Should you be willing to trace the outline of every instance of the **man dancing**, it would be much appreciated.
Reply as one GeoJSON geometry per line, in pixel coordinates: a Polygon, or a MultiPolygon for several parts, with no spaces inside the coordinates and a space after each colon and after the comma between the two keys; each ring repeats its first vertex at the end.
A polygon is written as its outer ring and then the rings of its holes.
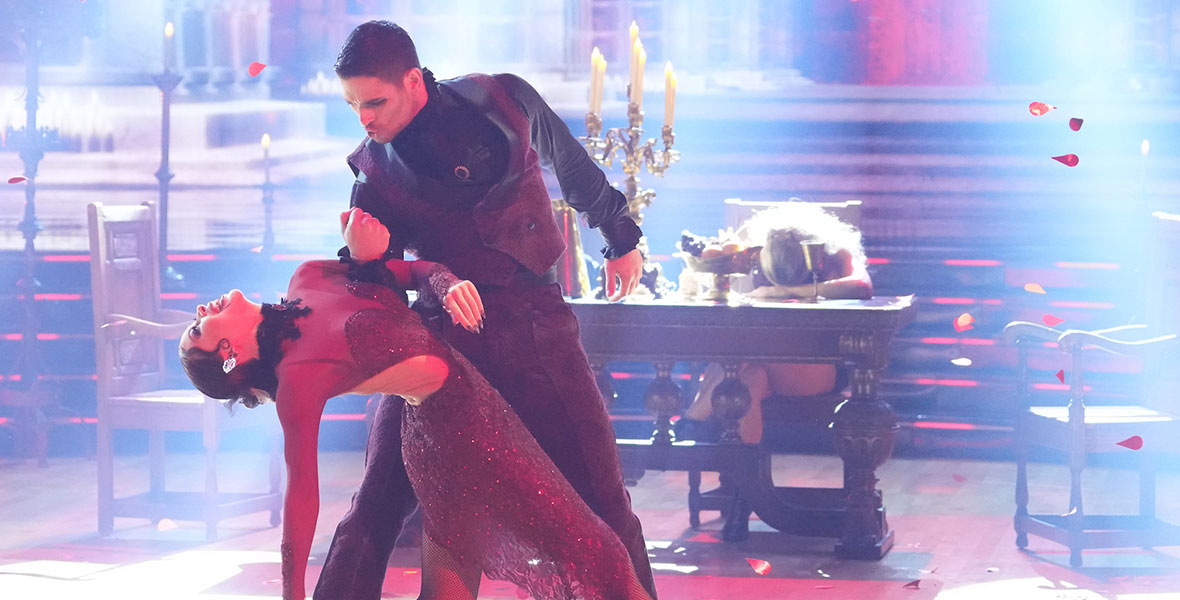
{"type": "MultiPolygon", "coordinates": [[[[419,63],[412,39],[401,27],[384,20],[360,24],[348,37],[334,66],[348,100],[369,137],[347,159],[356,177],[350,204],[376,216],[391,232],[387,258],[400,257],[407,249],[422,258],[446,265],[458,278],[475,282],[487,315],[461,315],[468,324],[485,316],[481,329],[468,330],[444,307],[466,308],[445,301],[448,291],[438,284],[422,290],[414,309],[484,374],[511,406],[576,491],[625,544],[643,588],[656,597],[640,524],[623,483],[613,430],[579,339],[577,322],[555,282],[554,266],[564,249],[541,173],[542,165],[555,171],[564,199],[603,234],[607,293],[612,301],[626,297],[638,282],[642,260],[636,246],[642,232],[629,216],[625,197],[613,187],[559,118],[528,83],[515,75],[471,75],[438,83],[419,63]]],[[[365,476],[349,510],[336,531],[315,592],[316,599],[378,598],[388,560],[397,536],[416,504],[400,455],[400,411],[387,410],[373,428],[368,444],[365,476]]]]}

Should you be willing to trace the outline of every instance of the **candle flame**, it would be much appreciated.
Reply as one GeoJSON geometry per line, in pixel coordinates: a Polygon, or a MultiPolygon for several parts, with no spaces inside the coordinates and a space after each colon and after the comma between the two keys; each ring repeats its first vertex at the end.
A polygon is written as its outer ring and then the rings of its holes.
{"type": "Polygon", "coordinates": [[[172,22],[167,22],[164,28],[164,34],[166,38],[172,38],[174,34],[174,26],[172,22]]]}
{"type": "Polygon", "coordinates": [[[269,133],[264,133],[261,139],[261,144],[264,149],[268,149],[271,143],[271,138],[269,133]]]}

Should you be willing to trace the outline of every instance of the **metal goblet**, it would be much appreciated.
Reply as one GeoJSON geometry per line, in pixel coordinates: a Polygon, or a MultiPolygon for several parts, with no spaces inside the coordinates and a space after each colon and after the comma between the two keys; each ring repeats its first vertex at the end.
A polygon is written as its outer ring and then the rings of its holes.
{"type": "Polygon", "coordinates": [[[805,266],[812,276],[813,284],[813,295],[806,301],[814,303],[818,301],[818,287],[819,277],[823,268],[824,258],[824,242],[818,241],[801,241],[805,266]]]}

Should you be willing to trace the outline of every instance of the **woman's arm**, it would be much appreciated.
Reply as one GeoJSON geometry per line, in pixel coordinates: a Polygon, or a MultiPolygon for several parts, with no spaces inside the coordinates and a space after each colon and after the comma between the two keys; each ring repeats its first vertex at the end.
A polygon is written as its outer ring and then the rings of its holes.
{"type": "MultiPolygon", "coordinates": [[[[841,250],[833,258],[841,263],[840,277],[820,282],[818,286],[818,295],[830,299],[870,299],[873,295],[873,286],[863,257],[855,258],[846,250],[841,250]]],[[[789,286],[769,286],[756,288],[748,294],[751,298],[768,300],[775,299],[802,298],[810,297],[813,292],[813,286],[808,284],[789,286]]]]}
{"type": "Polygon", "coordinates": [[[284,437],[284,450],[287,469],[287,482],[284,500],[283,531],[281,547],[282,596],[284,600],[303,600],[306,596],[305,582],[307,564],[318,518],[319,502],[318,475],[318,438],[320,419],[327,399],[305,392],[307,386],[285,385],[279,384],[276,406],[284,437]]]}

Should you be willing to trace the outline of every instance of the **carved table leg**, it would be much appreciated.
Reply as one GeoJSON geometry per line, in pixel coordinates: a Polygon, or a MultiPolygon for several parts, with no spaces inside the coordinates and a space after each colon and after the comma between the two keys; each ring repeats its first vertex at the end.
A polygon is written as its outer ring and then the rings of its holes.
{"type": "Polygon", "coordinates": [[[652,437],[653,445],[670,445],[674,440],[671,418],[680,412],[682,403],[682,394],[679,385],[671,379],[671,372],[674,362],[658,362],[654,364],[656,371],[656,377],[648,386],[645,393],[645,403],[648,410],[656,416],[652,437]]]}
{"type": "Polygon", "coordinates": [[[737,378],[737,373],[740,368],[740,363],[726,362],[721,364],[724,372],[724,378],[715,388],[712,395],[712,405],[714,414],[722,422],[723,430],[720,442],[728,444],[733,443],[742,443],[739,431],[739,422],[745,415],[751,404],[751,398],[748,388],[737,378]]]}
{"type": "Polygon", "coordinates": [[[893,544],[893,533],[888,524],[880,490],[876,489],[875,469],[883,464],[891,454],[897,429],[896,416],[889,404],[876,398],[876,391],[881,369],[856,365],[852,371],[852,397],[836,408],[833,425],[838,452],[844,463],[847,502],[843,535],[834,549],[840,558],[879,559],[887,553],[893,544]]]}

